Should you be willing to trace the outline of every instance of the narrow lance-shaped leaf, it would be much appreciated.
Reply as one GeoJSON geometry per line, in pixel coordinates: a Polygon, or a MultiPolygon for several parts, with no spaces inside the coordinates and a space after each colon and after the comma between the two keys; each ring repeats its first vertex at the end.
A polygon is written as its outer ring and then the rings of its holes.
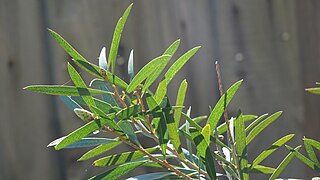
{"type": "Polygon", "coordinates": [[[190,50],[180,57],[169,69],[166,73],[164,77],[159,84],[155,94],[155,98],[158,103],[162,101],[162,100],[165,96],[167,87],[173,78],[178,72],[188,61],[200,48],[202,46],[198,46],[190,50]]]}
{"type": "Polygon", "coordinates": [[[308,138],[303,138],[304,143],[306,151],[310,159],[317,164],[320,165],[319,161],[313,149],[311,144],[309,143],[311,142],[306,139],[308,138]]]}
{"type": "Polygon", "coordinates": [[[285,145],[286,147],[289,151],[293,151],[295,156],[308,166],[314,170],[318,172],[320,172],[320,166],[318,165],[314,162],[306,157],[296,150],[292,148],[289,146],[285,145]]]}
{"type": "MultiPolygon", "coordinates": [[[[91,87],[95,87],[100,89],[101,90],[106,91],[112,93],[114,93],[110,84],[110,83],[107,82],[101,79],[98,79],[96,78],[92,80],[89,85],[91,87]]],[[[115,101],[114,96],[113,94],[104,94],[103,96],[102,94],[102,99],[106,102],[113,106],[118,106],[117,102],[115,101]]]]}
{"type": "Polygon", "coordinates": [[[263,130],[274,121],[282,114],[282,111],[281,111],[274,113],[274,114],[267,118],[256,126],[252,130],[248,135],[246,140],[248,145],[262,130],[263,130]]]}
{"type": "MultiPolygon", "coordinates": [[[[113,139],[103,138],[82,138],[82,139],[76,142],[65,147],[63,148],[80,148],[87,147],[96,146],[104,144],[112,143],[117,141],[113,139]]],[[[65,137],[61,137],[61,138],[55,140],[48,144],[50,145],[46,146],[48,147],[54,146],[60,143],[65,137]]]]}
{"type": "Polygon", "coordinates": [[[320,88],[319,87],[317,88],[309,88],[305,90],[309,92],[311,93],[318,94],[320,94],[320,88]]]}
{"type": "MultiPolygon", "coordinates": [[[[176,106],[183,106],[184,104],[185,97],[188,84],[185,78],[180,85],[178,92],[176,103],[176,106]]],[[[182,110],[183,109],[177,109],[176,111],[175,109],[174,118],[175,124],[178,129],[180,122],[180,121],[182,110]]]]}
{"type": "Polygon", "coordinates": [[[290,134],[288,135],[283,137],[272,144],[269,148],[265,150],[256,158],[255,159],[252,163],[252,167],[250,168],[253,168],[260,163],[275,151],[280,147],[282,146],[294,136],[294,134],[290,134]]]}
{"type": "MultiPolygon", "coordinates": [[[[142,91],[145,92],[150,86],[158,77],[162,72],[170,60],[171,58],[167,58],[169,59],[165,59],[164,62],[159,65],[158,68],[153,71],[147,79],[145,83],[142,91]]],[[[176,51],[178,48],[180,44],[180,39],[178,39],[168,47],[166,51],[165,51],[163,55],[170,55],[172,57],[172,56],[176,51]]]]}
{"type": "Polygon", "coordinates": [[[76,108],[83,108],[69,96],[60,96],[60,98],[62,101],[69,109],[74,110],[76,108]]]}
{"type": "Polygon", "coordinates": [[[137,167],[142,165],[147,161],[138,161],[136,162],[132,162],[124,164],[110,170],[106,171],[106,172],[99,175],[93,177],[88,180],[103,180],[118,179],[123,176],[132,171],[137,167]]]}
{"type": "Polygon", "coordinates": [[[134,75],[134,70],[133,55],[133,51],[134,53],[133,49],[132,49],[129,56],[128,65],[128,73],[130,77],[130,81],[133,79],[135,74],[134,75]]]}
{"type": "MultiPolygon", "coordinates": [[[[248,169],[248,171],[250,174],[257,173],[255,174],[259,173],[266,174],[270,174],[274,173],[275,169],[274,168],[260,165],[255,165],[257,166],[253,166],[255,167],[251,169],[248,169]]],[[[248,166],[251,166],[249,163],[248,166]]]]}
{"type": "Polygon", "coordinates": [[[249,175],[247,170],[248,165],[247,152],[246,137],[245,126],[241,111],[239,111],[237,116],[237,120],[238,122],[235,127],[236,132],[235,136],[236,148],[237,155],[239,159],[240,170],[241,174],[240,173],[241,179],[247,180],[248,178],[249,180],[249,175]]]}
{"type": "MultiPolygon", "coordinates": [[[[226,132],[227,131],[227,127],[225,121],[224,123],[218,126],[217,128],[218,134],[222,134],[226,132]]],[[[254,115],[244,115],[242,116],[244,121],[245,122],[250,121],[258,117],[254,115]]],[[[234,122],[235,124],[236,127],[238,122],[237,120],[237,118],[234,122]]]]}
{"type": "Polygon", "coordinates": [[[108,151],[121,144],[121,141],[115,141],[113,142],[112,142],[100,145],[91,150],[87,152],[80,158],[77,160],[80,161],[87,160],[97,156],[108,151]]]}
{"type": "Polygon", "coordinates": [[[108,62],[108,66],[109,70],[111,66],[111,72],[114,73],[115,71],[116,60],[119,46],[121,37],[123,30],[125,24],[128,16],[131,10],[133,4],[130,4],[130,5],[126,10],[123,15],[119,20],[117,24],[114,32],[112,41],[109,55],[108,62]]]}
{"type": "MultiPolygon", "coordinates": [[[[240,86],[243,81],[244,80],[240,80],[230,87],[226,92],[219,100],[212,111],[207,121],[207,124],[210,124],[210,127],[213,129],[215,129],[219,120],[225,109],[228,105],[234,95],[240,86]]],[[[213,133],[215,131],[212,131],[212,135],[213,133]]]]}
{"type": "Polygon", "coordinates": [[[275,180],[281,173],[290,162],[295,155],[294,152],[299,150],[302,147],[300,146],[297,147],[288,154],[279,165],[273,173],[269,179],[271,180],[275,180]]]}
{"type": "Polygon", "coordinates": [[[107,48],[103,47],[100,53],[99,58],[99,67],[105,70],[108,70],[108,68],[106,56],[106,49],[107,48]]]}
{"type": "Polygon", "coordinates": [[[128,135],[130,140],[134,142],[136,145],[141,146],[140,142],[139,141],[131,124],[126,120],[122,120],[117,123],[117,124],[122,130],[122,131],[128,135]]]}
{"type": "Polygon", "coordinates": [[[196,146],[196,148],[200,157],[200,158],[205,165],[206,171],[207,169],[208,174],[211,179],[216,179],[216,172],[212,154],[210,149],[209,146],[208,141],[207,143],[204,137],[197,129],[191,128],[190,129],[190,134],[193,140],[193,142],[196,146]]]}
{"type": "Polygon", "coordinates": [[[209,145],[210,141],[211,131],[210,124],[207,124],[202,130],[201,134],[202,134],[205,139],[205,140],[209,145]]]}
{"type": "Polygon", "coordinates": [[[169,101],[167,101],[167,103],[166,107],[163,111],[165,116],[164,116],[166,121],[169,134],[169,137],[175,149],[179,154],[181,157],[185,159],[182,149],[180,140],[178,132],[178,129],[175,123],[173,115],[173,111],[170,105],[169,101]]]}
{"type": "Polygon", "coordinates": [[[22,88],[24,89],[39,93],[51,95],[73,96],[90,96],[104,94],[109,94],[109,92],[107,92],[95,89],[87,88],[79,88],[72,86],[51,85],[32,85],[22,88]]]}
{"type": "Polygon", "coordinates": [[[174,174],[173,172],[158,172],[154,173],[150,173],[137,176],[132,177],[125,180],[155,180],[162,179],[171,175],[175,175],[174,174]]]}
{"type": "MultiPolygon", "coordinates": [[[[138,159],[146,155],[143,152],[139,151],[134,151],[132,152],[127,152],[119,154],[112,155],[98,159],[99,160],[94,161],[93,165],[96,166],[109,166],[121,164],[128,162],[130,162],[138,159]]],[[[151,153],[157,149],[158,148],[151,148],[144,150],[147,151],[149,153],[151,153]]]]}
{"type": "MultiPolygon", "coordinates": [[[[108,114],[113,112],[117,112],[122,109],[121,108],[112,106],[112,105],[99,99],[95,98],[93,98],[95,102],[97,108],[98,108],[104,112],[108,114]]],[[[73,100],[80,105],[85,106],[86,106],[86,104],[82,98],[81,96],[71,96],[72,101],[73,100]]]]}
{"type": "Polygon", "coordinates": [[[307,142],[314,147],[320,151],[320,142],[317,141],[312,139],[304,138],[303,140],[307,142]]]}
{"type": "Polygon", "coordinates": [[[163,55],[154,59],[145,65],[135,76],[132,80],[128,87],[127,87],[126,91],[129,93],[136,89],[144,80],[150,76],[150,74],[154,72],[162,63],[167,62],[165,61],[171,58],[171,56],[169,55],[163,55]]]}
{"type": "MultiPolygon", "coordinates": [[[[68,65],[68,69],[70,77],[73,82],[77,88],[87,88],[86,84],[85,83],[78,72],[75,69],[69,62],[68,65]]],[[[86,103],[90,109],[90,110],[94,112],[95,111],[91,108],[89,107],[96,106],[92,96],[84,96],[82,97],[83,99],[86,103]]]]}
{"type": "Polygon", "coordinates": [[[247,133],[254,127],[268,116],[268,113],[264,114],[259,117],[251,123],[246,127],[246,133],[247,133]]]}

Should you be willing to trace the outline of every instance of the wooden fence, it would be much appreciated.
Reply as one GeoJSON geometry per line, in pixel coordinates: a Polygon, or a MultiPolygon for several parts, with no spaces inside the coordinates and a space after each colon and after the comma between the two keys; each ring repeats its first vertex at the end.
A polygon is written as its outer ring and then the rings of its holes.
{"type": "MultiPolygon", "coordinates": [[[[150,1],[134,1],[134,6],[125,28],[121,42],[117,70],[119,75],[126,78],[126,65],[128,55],[131,49],[135,49],[135,68],[139,69],[151,59],[161,54],[169,44],[178,38],[182,40],[178,55],[195,46],[202,45],[201,49],[172,82],[169,88],[171,98],[175,96],[178,86],[183,79],[187,78],[189,85],[186,105],[193,105],[192,116],[209,114],[209,105],[213,106],[218,99],[217,82],[214,69],[214,62],[218,59],[221,65],[225,89],[241,78],[245,80],[229,109],[230,114],[234,115],[239,107],[246,114],[254,114],[273,113],[279,110],[285,111],[280,119],[260,135],[260,139],[254,141],[249,150],[253,158],[278,138],[292,132],[297,133],[291,145],[301,144],[303,135],[320,140],[320,97],[305,92],[304,88],[314,86],[315,82],[320,80],[320,10],[320,0],[263,0],[259,1],[249,0],[174,0],[150,1]]],[[[116,22],[130,2],[115,0],[104,1],[72,0],[67,1],[57,0],[0,0],[0,97],[0,179],[84,179],[104,169],[93,170],[89,163],[80,163],[75,161],[84,151],[67,150],[56,152],[50,148],[46,148],[47,143],[54,139],[70,132],[81,125],[74,115],[56,98],[32,93],[22,90],[24,86],[31,84],[62,84],[69,81],[65,63],[70,59],[48,34],[46,27],[54,29],[75,46],[77,50],[93,62],[97,62],[96,58],[103,46],[109,47],[116,22]]],[[[282,175],[292,177],[309,178],[316,175],[298,161],[294,161],[282,175]]],[[[286,154],[282,151],[277,153],[273,158],[264,162],[265,165],[279,163],[286,154]]]]}

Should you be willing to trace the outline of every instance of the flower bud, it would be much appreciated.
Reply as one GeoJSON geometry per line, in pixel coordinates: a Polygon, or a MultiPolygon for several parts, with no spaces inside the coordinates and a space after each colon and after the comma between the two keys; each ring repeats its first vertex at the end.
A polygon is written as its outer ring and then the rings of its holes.
{"type": "Polygon", "coordinates": [[[94,114],[84,109],[79,108],[75,108],[74,111],[77,116],[84,121],[88,122],[94,120],[94,114]]]}

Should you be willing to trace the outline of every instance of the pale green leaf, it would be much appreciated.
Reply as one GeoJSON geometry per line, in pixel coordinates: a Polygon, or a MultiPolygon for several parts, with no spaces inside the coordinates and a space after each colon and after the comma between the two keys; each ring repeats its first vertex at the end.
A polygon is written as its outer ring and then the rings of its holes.
{"type": "Polygon", "coordinates": [[[39,93],[52,95],[71,96],[90,96],[102,94],[109,94],[109,92],[99,90],[95,89],[87,88],[79,88],[72,86],[54,85],[32,85],[22,88],[24,89],[39,93]]]}
{"type": "Polygon", "coordinates": [[[171,175],[175,175],[174,174],[173,172],[158,172],[154,173],[150,173],[137,176],[131,177],[125,180],[157,180],[162,179],[171,175]]]}
{"type": "Polygon", "coordinates": [[[114,73],[115,71],[116,60],[119,46],[121,37],[122,35],[123,29],[126,22],[128,16],[131,10],[133,4],[130,4],[130,5],[126,10],[123,15],[119,20],[114,31],[113,37],[109,54],[108,61],[108,69],[111,69],[111,72],[114,73]]]}
{"type": "MultiPolygon", "coordinates": [[[[93,162],[93,165],[96,166],[108,166],[117,165],[133,161],[138,159],[146,155],[144,153],[140,151],[134,151],[132,152],[126,152],[119,154],[112,155],[105,157],[99,159],[93,162]]],[[[145,151],[149,152],[147,153],[151,153],[157,149],[158,148],[148,148],[150,149],[145,149],[145,151]]]]}
{"type": "Polygon", "coordinates": [[[132,80],[128,87],[127,87],[126,91],[129,93],[136,89],[140,84],[158,68],[161,64],[165,62],[172,57],[169,55],[163,55],[154,59],[145,65],[136,75],[132,80]]]}
{"type": "Polygon", "coordinates": [[[300,146],[297,147],[288,154],[279,165],[273,173],[270,178],[270,180],[275,180],[281,173],[290,162],[295,155],[294,152],[299,150],[302,147],[300,146]]]}
{"type": "MultiPolygon", "coordinates": [[[[308,138],[303,138],[304,143],[306,151],[310,159],[317,164],[319,164],[319,161],[312,147],[312,144],[311,146],[312,140],[311,142],[306,139],[308,138]]],[[[315,144],[314,142],[313,144],[315,144]]]]}
{"type": "MultiPolygon", "coordinates": [[[[248,171],[250,174],[257,173],[255,174],[259,173],[262,174],[260,173],[265,174],[270,174],[274,173],[275,169],[274,168],[260,165],[255,165],[252,169],[248,169],[248,171]]],[[[251,166],[250,164],[247,166],[251,166]]]]}
{"type": "Polygon", "coordinates": [[[246,141],[246,137],[245,126],[241,111],[239,111],[237,117],[237,122],[235,128],[235,137],[236,147],[236,151],[239,161],[241,175],[241,179],[247,180],[249,179],[249,175],[247,171],[248,165],[248,158],[246,141]]]}
{"type": "Polygon", "coordinates": [[[267,118],[252,129],[252,131],[248,134],[247,139],[247,144],[248,144],[263,130],[269,125],[277,119],[282,113],[282,111],[281,111],[274,113],[274,114],[267,118]]]}
{"type": "Polygon", "coordinates": [[[264,114],[259,117],[251,123],[250,122],[249,126],[246,127],[246,133],[247,133],[254,127],[268,116],[267,112],[266,114],[264,114]]]}
{"type": "Polygon", "coordinates": [[[146,161],[139,161],[137,162],[130,162],[119,166],[101,174],[90,178],[89,180],[113,180],[118,179],[123,176],[132,171],[139,166],[143,165],[146,161]]]}
{"type": "MultiPolygon", "coordinates": [[[[188,84],[185,78],[181,83],[179,88],[176,102],[176,106],[183,106],[184,104],[186,92],[188,84]]],[[[178,129],[180,122],[180,121],[182,110],[183,109],[178,109],[176,110],[175,111],[174,116],[175,124],[178,129]]]]}
{"type": "Polygon", "coordinates": [[[309,88],[305,90],[309,92],[311,93],[318,94],[320,94],[320,88],[318,87],[316,88],[309,88]]]}
{"type": "Polygon", "coordinates": [[[100,145],[91,150],[87,152],[79,159],[77,160],[80,161],[87,160],[97,156],[108,151],[121,144],[121,141],[115,141],[113,142],[112,142],[100,145]]]}
{"type": "MultiPolygon", "coordinates": [[[[230,87],[226,92],[219,100],[212,111],[207,121],[207,124],[210,124],[210,126],[212,129],[213,130],[217,127],[217,124],[221,116],[231,100],[234,95],[240,86],[243,81],[244,80],[240,80],[230,87]]],[[[214,131],[212,131],[212,135],[213,133],[214,131]]]]}
{"type": "Polygon", "coordinates": [[[294,136],[294,134],[290,134],[288,135],[283,137],[272,144],[269,148],[265,150],[260,154],[258,156],[252,163],[252,167],[253,167],[259,164],[260,163],[275,151],[280,147],[282,146],[294,136]]]}

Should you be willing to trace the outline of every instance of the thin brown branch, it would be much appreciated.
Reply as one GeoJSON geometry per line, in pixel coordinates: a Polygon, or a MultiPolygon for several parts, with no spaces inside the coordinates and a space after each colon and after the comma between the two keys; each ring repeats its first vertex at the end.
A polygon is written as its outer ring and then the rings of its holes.
{"type": "MultiPolygon", "coordinates": [[[[141,89],[138,89],[135,93],[136,96],[138,100],[142,110],[142,112],[145,112],[146,110],[144,105],[143,100],[141,96],[141,89]]],[[[149,119],[149,115],[147,113],[145,116],[146,122],[151,133],[154,134],[153,131],[153,129],[149,119]]]]}
{"type": "MultiPolygon", "coordinates": [[[[231,134],[229,119],[228,114],[226,107],[224,107],[224,118],[226,123],[227,129],[227,134],[229,138],[230,143],[232,148],[233,153],[233,157],[238,167],[237,166],[237,171],[240,178],[240,169],[239,162],[238,158],[236,154],[236,150],[233,138],[231,134]]],[[[221,76],[220,72],[220,68],[217,60],[215,64],[215,65],[218,81],[219,86],[220,96],[223,96],[223,88],[221,76]]]]}
{"type": "Polygon", "coordinates": [[[150,159],[151,160],[159,164],[164,166],[164,167],[168,168],[168,170],[175,172],[177,175],[183,177],[187,179],[192,180],[192,178],[187,175],[176,169],[166,161],[165,160],[163,161],[158,159],[151,155],[151,154],[141,147],[139,147],[136,145],[128,141],[117,132],[115,131],[111,128],[107,126],[104,126],[104,129],[110,132],[116,136],[123,142],[135,149],[142,152],[143,153],[149,157],[150,159]]]}

